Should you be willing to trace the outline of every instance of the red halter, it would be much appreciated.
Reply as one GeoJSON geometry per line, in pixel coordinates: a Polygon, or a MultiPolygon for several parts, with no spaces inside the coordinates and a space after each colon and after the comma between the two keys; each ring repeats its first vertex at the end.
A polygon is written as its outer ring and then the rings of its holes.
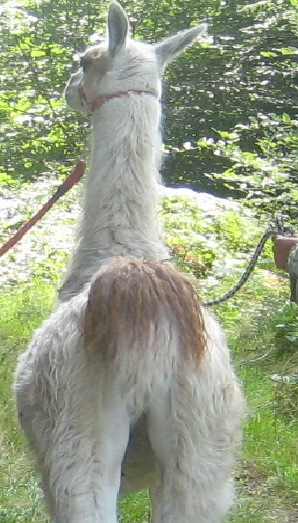
{"type": "MultiPolygon", "coordinates": [[[[156,93],[150,91],[142,90],[129,90],[127,91],[122,91],[109,95],[104,96],[100,96],[93,101],[91,105],[92,112],[97,108],[101,107],[102,106],[111,99],[128,97],[132,94],[147,94],[153,96],[157,99],[157,97],[156,93]]],[[[84,101],[84,102],[89,103],[87,99],[86,94],[82,86],[80,85],[78,90],[80,98],[84,101]]]]}

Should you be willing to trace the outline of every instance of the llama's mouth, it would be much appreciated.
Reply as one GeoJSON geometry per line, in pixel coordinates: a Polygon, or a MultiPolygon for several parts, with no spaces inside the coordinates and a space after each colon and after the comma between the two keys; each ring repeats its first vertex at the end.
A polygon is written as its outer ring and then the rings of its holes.
{"type": "Polygon", "coordinates": [[[88,102],[86,94],[82,85],[82,83],[80,83],[78,89],[78,90],[79,97],[80,99],[83,106],[86,102],[88,105],[88,102]]]}

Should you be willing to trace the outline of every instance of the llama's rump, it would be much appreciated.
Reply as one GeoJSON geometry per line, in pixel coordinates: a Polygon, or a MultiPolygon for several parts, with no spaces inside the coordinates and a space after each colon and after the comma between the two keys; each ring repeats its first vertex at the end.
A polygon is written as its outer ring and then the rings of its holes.
{"type": "MultiPolygon", "coordinates": [[[[94,278],[89,295],[86,309],[85,322],[85,336],[86,348],[88,352],[105,351],[110,359],[124,338],[129,345],[141,351],[148,350],[148,341],[161,330],[164,321],[173,323],[174,328],[177,332],[181,349],[185,357],[193,357],[198,363],[203,354],[206,346],[206,332],[203,312],[192,281],[169,263],[120,257],[114,259],[112,263],[103,267],[94,278]]],[[[155,350],[159,350],[161,343],[155,343],[155,350]]]]}

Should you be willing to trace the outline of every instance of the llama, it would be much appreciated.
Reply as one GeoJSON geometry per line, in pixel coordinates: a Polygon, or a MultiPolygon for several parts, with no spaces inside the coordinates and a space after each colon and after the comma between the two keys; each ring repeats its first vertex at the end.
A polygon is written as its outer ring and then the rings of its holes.
{"type": "Polygon", "coordinates": [[[55,310],[36,332],[29,347],[19,358],[15,382],[16,401],[19,419],[42,475],[42,487],[52,519],[55,523],[117,523],[117,505],[119,497],[131,491],[149,488],[152,505],[151,523],[219,523],[228,511],[233,499],[232,475],[243,410],[243,396],[232,367],[226,342],[216,321],[204,308],[197,297],[193,281],[178,271],[171,263],[158,226],[156,206],[160,142],[160,78],[167,63],[194,41],[206,29],[203,23],[152,46],[129,39],[129,21],[118,3],[112,2],[109,7],[107,43],[88,48],[82,57],[79,71],[71,77],[65,91],[66,101],[71,108],[93,115],[93,147],[78,245],[60,292],[60,301],[55,310]]]}

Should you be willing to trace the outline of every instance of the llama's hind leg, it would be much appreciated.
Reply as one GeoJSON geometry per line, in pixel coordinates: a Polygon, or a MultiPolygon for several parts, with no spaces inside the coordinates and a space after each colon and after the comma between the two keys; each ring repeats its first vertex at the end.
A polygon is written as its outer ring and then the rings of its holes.
{"type": "MultiPolygon", "coordinates": [[[[80,376],[70,379],[68,385],[71,388],[64,391],[65,400],[63,408],[54,413],[51,409],[55,399],[49,394],[49,403],[42,402],[34,385],[35,381],[20,365],[16,385],[17,406],[22,426],[36,455],[43,476],[42,487],[54,523],[116,523],[117,498],[120,482],[122,460],[126,449],[129,436],[130,423],[125,400],[117,393],[112,381],[104,386],[87,371],[80,376]],[[30,397],[35,399],[31,406],[30,397]]],[[[41,377],[44,388],[48,382],[41,377]]]]}
{"type": "MultiPolygon", "coordinates": [[[[227,417],[228,410],[215,415],[212,394],[207,399],[209,406],[201,408],[199,398],[194,387],[190,386],[191,378],[188,382],[176,384],[166,395],[159,394],[153,403],[148,416],[149,422],[149,436],[160,469],[161,483],[158,496],[154,496],[153,523],[213,523],[220,523],[232,503],[232,484],[229,478],[233,458],[234,420],[230,421],[227,417]]],[[[205,402],[206,397],[200,400],[205,402]]]]}
{"type": "Polygon", "coordinates": [[[130,423],[125,401],[109,385],[102,393],[99,407],[95,401],[85,406],[85,410],[78,409],[80,417],[83,411],[84,416],[76,422],[76,416],[75,412],[70,413],[68,428],[66,422],[64,430],[60,433],[53,452],[51,472],[51,489],[54,493],[56,506],[57,522],[70,523],[117,523],[117,499],[120,486],[122,460],[128,443],[130,423]]]}
{"type": "Polygon", "coordinates": [[[154,488],[150,488],[149,492],[150,496],[151,507],[150,514],[150,523],[160,523],[161,521],[161,510],[162,508],[161,504],[162,498],[160,490],[160,485],[159,485],[154,488]]]}

